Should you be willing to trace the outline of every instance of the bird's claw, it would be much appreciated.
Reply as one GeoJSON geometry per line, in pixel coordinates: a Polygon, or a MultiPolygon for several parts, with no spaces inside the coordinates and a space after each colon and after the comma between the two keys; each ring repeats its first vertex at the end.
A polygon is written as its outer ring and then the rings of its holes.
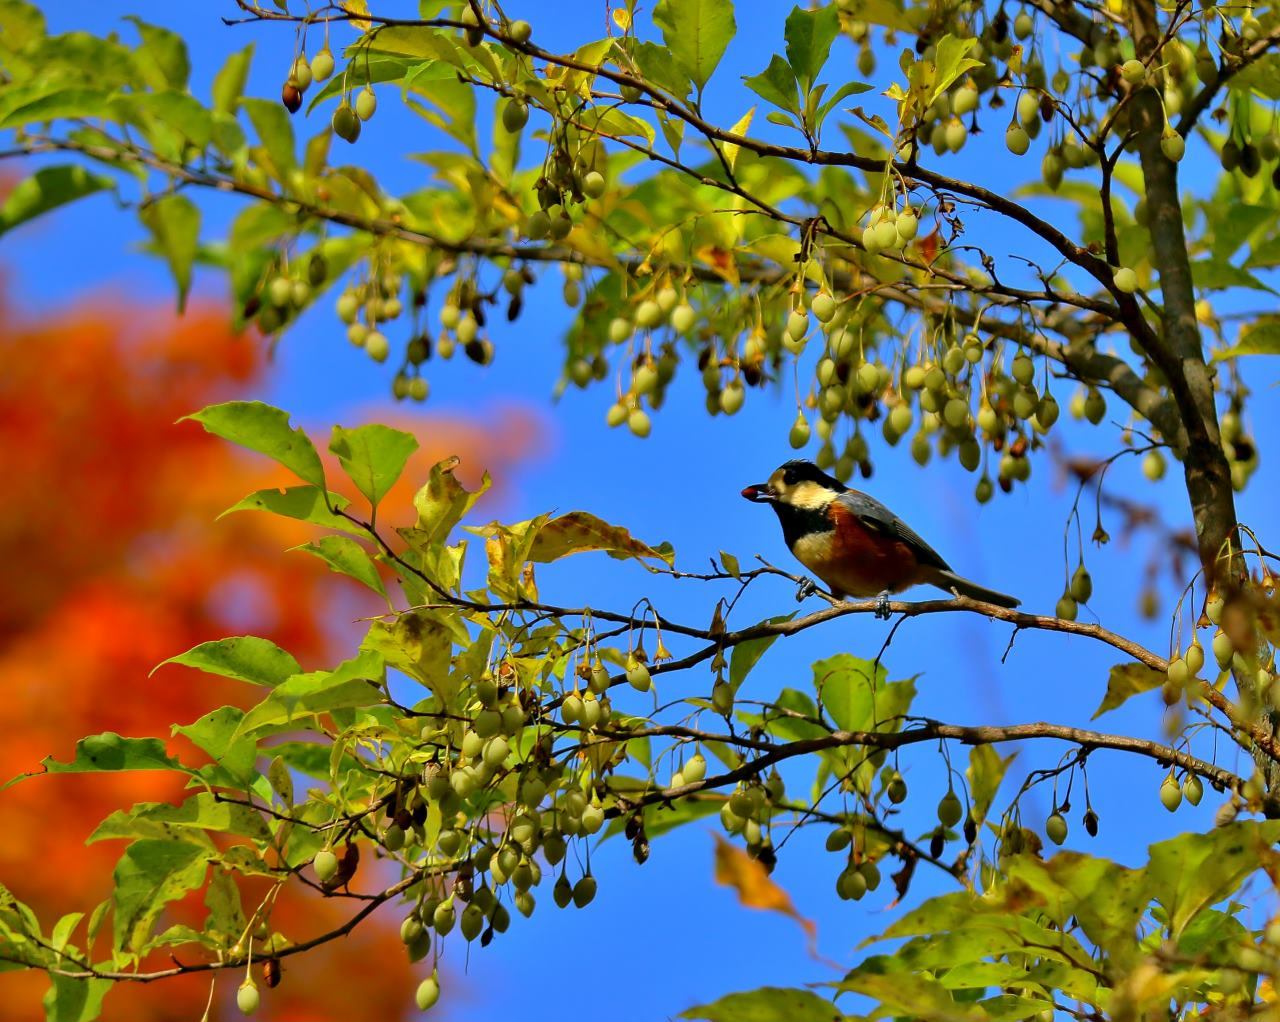
{"type": "Polygon", "coordinates": [[[887,620],[891,617],[890,602],[890,595],[888,591],[883,591],[877,595],[875,604],[874,615],[877,619],[887,620]]]}
{"type": "Polygon", "coordinates": [[[817,591],[816,583],[811,579],[806,577],[802,579],[798,585],[795,597],[797,603],[803,602],[808,597],[817,591]]]}

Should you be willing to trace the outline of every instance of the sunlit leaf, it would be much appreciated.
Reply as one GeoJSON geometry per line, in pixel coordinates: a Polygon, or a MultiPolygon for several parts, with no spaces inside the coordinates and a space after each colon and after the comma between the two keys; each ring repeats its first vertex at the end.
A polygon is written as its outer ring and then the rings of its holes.
{"type": "Polygon", "coordinates": [[[231,401],[207,407],[184,418],[197,421],[209,432],[254,451],[264,454],[288,468],[305,481],[324,490],[324,471],[318,453],[310,440],[300,428],[290,428],[288,413],[258,401],[231,401]]]}
{"type": "Polygon", "coordinates": [[[716,834],[715,877],[717,883],[731,887],[737,892],[739,900],[746,907],[778,912],[795,920],[805,931],[811,941],[816,939],[816,924],[800,915],[788,894],[772,880],[764,866],[744,851],[716,834]]]}
{"type": "Polygon", "coordinates": [[[177,286],[179,311],[183,310],[191,282],[191,270],[198,246],[201,215],[198,207],[184,194],[171,194],[145,205],[138,214],[151,233],[157,248],[168,264],[177,286]]]}
{"type": "Polygon", "coordinates": [[[716,68],[736,30],[732,0],[660,0],[653,11],[654,22],[661,28],[664,39],[675,60],[700,93],[716,68]]]}
{"type": "Polygon", "coordinates": [[[367,549],[350,537],[329,535],[293,548],[313,554],[328,564],[332,570],[357,580],[385,598],[386,591],[376,565],[367,549]]]}
{"type": "Polygon", "coordinates": [[[1168,679],[1165,674],[1137,662],[1130,662],[1114,666],[1109,673],[1106,693],[1092,719],[1096,719],[1103,714],[1118,707],[1135,695],[1160,687],[1168,679]]]}
{"type": "Polygon", "coordinates": [[[210,673],[272,688],[301,669],[292,655],[269,640],[254,636],[241,636],[214,640],[199,644],[191,649],[161,662],[152,672],[167,664],[179,664],[210,673]]]}
{"type": "Polygon", "coordinates": [[[399,478],[409,457],[418,449],[418,440],[409,433],[379,424],[369,424],[350,430],[335,426],[329,448],[337,456],[344,469],[360,491],[375,507],[399,478]]]}
{"type": "Polygon", "coordinates": [[[130,845],[115,869],[114,914],[113,932],[116,949],[140,951],[147,947],[152,928],[167,904],[202,886],[206,875],[208,850],[201,845],[171,840],[141,839],[130,845]]]}
{"type": "Polygon", "coordinates": [[[688,1009],[680,1014],[679,1018],[720,1022],[837,1022],[845,1016],[832,1002],[808,990],[793,988],[764,987],[756,990],[727,995],[711,1003],[688,1009]]]}
{"type": "Polygon", "coordinates": [[[571,512],[551,519],[536,532],[527,559],[537,562],[551,562],[574,553],[590,551],[602,551],[617,559],[634,558],[659,560],[670,566],[674,560],[674,550],[666,543],[654,547],[633,537],[625,528],[612,525],[587,512],[571,512]]]}
{"type": "Polygon", "coordinates": [[[0,206],[0,236],[20,225],[61,206],[97,192],[114,188],[113,180],[105,176],[91,173],[77,164],[42,168],[15,186],[0,206]]]}
{"type": "Polygon", "coordinates": [[[839,32],[839,11],[834,3],[813,9],[794,7],[786,19],[784,33],[786,44],[787,61],[804,91],[810,90],[828,58],[831,46],[839,32]]]}

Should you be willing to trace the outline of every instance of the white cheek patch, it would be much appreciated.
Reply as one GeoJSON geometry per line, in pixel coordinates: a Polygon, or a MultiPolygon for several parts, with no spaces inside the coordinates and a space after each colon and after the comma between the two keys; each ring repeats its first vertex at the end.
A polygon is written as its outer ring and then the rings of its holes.
{"type": "Polygon", "coordinates": [[[831,491],[817,483],[807,480],[801,482],[790,489],[785,495],[786,503],[799,509],[808,510],[820,510],[826,507],[834,497],[831,491]]]}

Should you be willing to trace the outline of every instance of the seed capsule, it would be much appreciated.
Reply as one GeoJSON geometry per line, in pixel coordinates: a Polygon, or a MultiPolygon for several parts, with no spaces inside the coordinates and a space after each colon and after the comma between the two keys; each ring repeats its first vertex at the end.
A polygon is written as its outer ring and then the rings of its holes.
{"type": "Polygon", "coordinates": [[[1057,845],[1061,845],[1065,841],[1068,831],[1067,821],[1061,814],[1056,811],[1046,820],[1045,829],[1046,835],[1057,845]]]}
{"type": "Polygon", "coordinates": [[[1182,790],[1171,770],[1160,786],[1159,794],[1161,803],[1168,811],[1173,812],[1180,806],[1183,796],[1182,790]]]}

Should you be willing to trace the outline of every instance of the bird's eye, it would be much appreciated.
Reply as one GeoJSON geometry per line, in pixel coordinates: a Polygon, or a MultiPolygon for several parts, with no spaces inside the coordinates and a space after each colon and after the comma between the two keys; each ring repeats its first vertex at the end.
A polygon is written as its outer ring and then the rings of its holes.
{"type": "Polygon", "coordinates": [[[783,478],[783,482],[789,486],[796,484],[796,475],[793,469],[788,469],[784,471],[783,478]]]}

